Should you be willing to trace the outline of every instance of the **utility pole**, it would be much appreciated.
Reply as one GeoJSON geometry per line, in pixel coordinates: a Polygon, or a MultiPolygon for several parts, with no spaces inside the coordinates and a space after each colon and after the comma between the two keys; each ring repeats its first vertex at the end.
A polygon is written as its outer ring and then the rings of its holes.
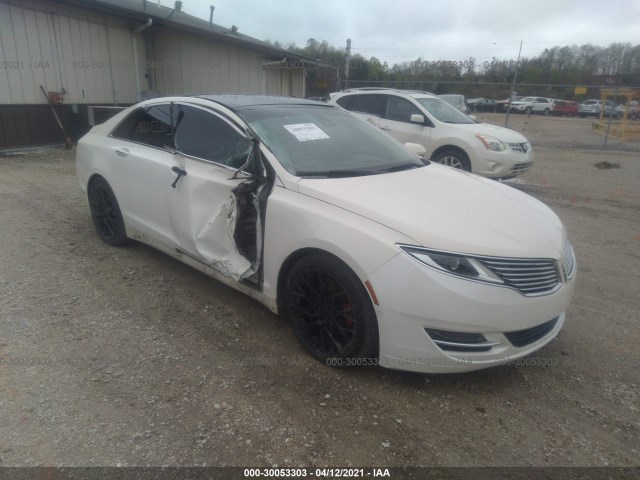
{"type": "Polygon", "coordinates": [[[517,78],[519,64],[520,60],[522,45],[522,41],[521,39],[518,57],[516,64],[516,68],[513,80],[511,85],[507,107],[507,112],[505,122],[505,128],[509,127],[508,126],[510,112],[511,104],[517,78]]]}
{"type": "Polygon", "coordinates": [[[345,62],[345,73],[344,90],[348,89],[348,83],[350,66],[351,56],[351,39],[347,39],[346,47],[345,62]]]}

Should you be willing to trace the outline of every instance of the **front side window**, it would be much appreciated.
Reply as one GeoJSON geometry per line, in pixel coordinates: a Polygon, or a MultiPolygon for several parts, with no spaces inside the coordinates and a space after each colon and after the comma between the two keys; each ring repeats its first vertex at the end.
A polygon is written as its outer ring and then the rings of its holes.
{"type": "Polygon", "coordinates": [[[155,147],[162,148],[167,146],[173,148],[174,146],[171,122],[171,106],[168,104],[161,104],[137,109],[121,122],[112,134],[113,137],[155,147]]]}
{"type": "Polygon", "coordinates": [[[251,148],[251,142],[228,122],[209,111],[200,108],[179,104],[174,105],[176,120],[175,148],[182,153],[191,156],[214,162],[234,168],[238,168],[245,164],[251,148]]]}
{"type": "Polygon", "coordinates": [[[415,114],[424,116],[420,110],[406,99],[394,96],[389,96],[388,98],[386,110],[386,119],[409,123],[411,122],[411,115],[415,114]]]}

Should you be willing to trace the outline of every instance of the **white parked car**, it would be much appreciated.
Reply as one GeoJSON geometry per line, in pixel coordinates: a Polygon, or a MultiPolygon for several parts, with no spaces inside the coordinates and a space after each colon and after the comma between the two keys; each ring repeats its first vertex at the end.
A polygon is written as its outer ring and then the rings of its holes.
{"type": "MultiPolygon", "coordinates": [[[[584,100],[579,106],[579,116],[583,118],[589,115],[596,117],[600,117],[602,110],[602,100],[596,99],[584,100]]],[[[623,118],[625,109],[623,105],[615,106],[613,101],[609,100],[605,100],[605,109],[604,116],[609,117],[613,111],[613,116],[618,119],[623,118]]]]}
{"type": "Polygon", "coordinates": [[[530,144],[524,136],[512,130],[488,124],[478,122],[461,112],[442,99],[429,93],[386,89],[377,90],[365,89],[344,91],[333,95],[329,103],[339,105],[371,123],[403,143],[421,144],[426,151],[425,156],[436,162],[491,178],[512,178],[530,169],[534,160],[533,152],[530,144]]]}
{"type": "Polygon", "coordinates": [[[530,196],[508,186],[425,161],[376,128],[336,106],[292,98],[222,95],[160,98],[136,104],[94,128],[77,143],[77,174],[88,201],[96,232],[107,244],[120,245],[134,239],[148,244],[255,298],[274,312],[287,315],[301,344],[315,357],[334,366],[372,365],[425,372],[458,372],[489,367],[530,354],[551,341],[561,331],[575,282],[576,262],[563,224],[551,210],[530,196]]]}
{"type": "Polygon", "coordinates": [[[530,96],[511,102],[511,109],[514,111],[527,114],[538,113],[542,114],[546,116],[550,115],[553,109],[554,100],[546,97],[534,97],[530,96]]]}

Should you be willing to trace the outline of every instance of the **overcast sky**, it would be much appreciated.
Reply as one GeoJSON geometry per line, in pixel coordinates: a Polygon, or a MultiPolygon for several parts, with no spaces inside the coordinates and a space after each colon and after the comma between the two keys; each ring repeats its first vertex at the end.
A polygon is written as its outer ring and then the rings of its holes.
{"type": "MultiPolygon", "coordinates": [[[[640,43],[640,0],[517,0],[422,0],[261,0],[183,0],[183,10],[187,13],[209,20],[210,5],[215,4],[214,23],[226,27],[236,25],[241,33],[263,40],[279,41],[284,44],[292,42],[304,47],[308,38],[324,40],[335,46],[345,46],[347,37],[352,39],[352,51],[367,58],[374,56],[390,64],[414,60],[419,56],[427,60],[462,60],[474,56],[477,62],[498,59],[517,59],[519,43],[523,41],[522,57],[531,57],[552,46],[590,43],[605,46],[615,42],[640,43]]],[[[163,6],[173,6],[173,0],[159,0],[163,6]]]]}

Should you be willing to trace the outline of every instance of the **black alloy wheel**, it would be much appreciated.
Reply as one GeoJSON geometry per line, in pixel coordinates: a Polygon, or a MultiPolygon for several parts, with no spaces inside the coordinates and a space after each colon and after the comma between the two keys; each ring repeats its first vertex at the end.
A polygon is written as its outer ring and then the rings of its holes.
{"type": "MultiPolygon", "coordinates": [[[[314,357],[332,366],[346,366],[357,365],[352,359],[377,359],[378,335],[376,316],[368,294],[358,277],[344,264],[338,259],[327,254],[318,253],[304,257],[295,264],[288,275],[286,289],[286,311],[295,333],[300,342],[314,357]]],[[[373,364],[360,361],[360,365],[373,364]]]]}
{"type": "Polygon", "coordinates": [[[115,246],[127,243],[129,239],[127,238],[124,224],[118,203],[114,194],[107,181],[103,177],[98,177],[91,182],[88,189],[88,195],[91,213],[94,225],[98,234],[102,240],[108,244],[115,246]]]}

